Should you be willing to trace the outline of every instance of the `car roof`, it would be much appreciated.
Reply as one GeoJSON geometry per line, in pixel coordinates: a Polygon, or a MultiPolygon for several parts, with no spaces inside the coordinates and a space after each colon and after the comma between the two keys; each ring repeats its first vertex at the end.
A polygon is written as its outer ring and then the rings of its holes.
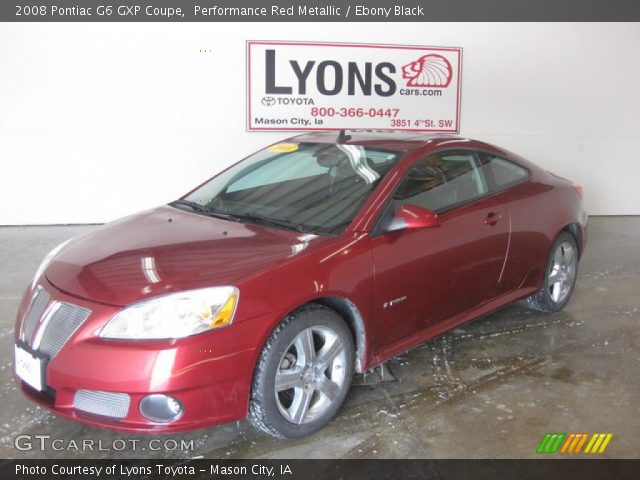
{"type": "MultiPolygon", "coordinates": [[[[371,130],[345,130],[344,134],[348,137],[340,142],[341,143],[406,152],[431,144],[435,149],[441,145],[460,146],[465,145],[473,148],[486,144],[451,134],[428,133],[415,131],[371,130]]],[[[338,129],[334,131],[317,131],[305,133],[287,139],[297,143],[307,142],[312,143],[337,143],[341,133],[338,129]]]]}

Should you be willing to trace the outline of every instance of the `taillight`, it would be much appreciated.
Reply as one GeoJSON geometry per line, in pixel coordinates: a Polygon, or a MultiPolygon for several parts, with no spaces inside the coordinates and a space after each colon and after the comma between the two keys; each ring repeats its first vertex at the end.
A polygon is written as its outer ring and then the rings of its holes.
{"type": "Polygon", "coordinates": [[[583,187],[575,183],[572,183],[572,185],[574,189],[581,198],[583,198],[583,187]]]}

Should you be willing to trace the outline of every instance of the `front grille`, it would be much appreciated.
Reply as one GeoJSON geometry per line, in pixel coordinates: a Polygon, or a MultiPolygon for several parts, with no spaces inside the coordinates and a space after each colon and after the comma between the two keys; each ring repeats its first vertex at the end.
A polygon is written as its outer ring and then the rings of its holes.
{"type": "Polygon", "coordinates": [[[91,314],[91,310],[70,303],[51,301],[51,296],[43,287],[38,287],[25,318],[22,328],[21,337],[28,345],[52,358],[56,356],[68,340],[91,314]]]}
{"type": "Polygon", "coordinates": [[[96,415],[107,417],[120,419],[125,418],[128,414],[130,403],[130,396],[125,393],[119,393],[90,390],[79,390],[75,392],[73,404],[75,409],[84,412],[96,415]]]}
{"type": "Polygon", "coordinates": [[[21,337],[23,341],[30,343],[36,326],[44,313],[46,308],[50,301],[51,297],[49,293],[42,287],[39,287],[31,303],[30,309],[23,324],[21,337]]]}
{"type": "Polygon", "coordinates": [[[66,342],[88,317],[92,311],[81,307],[67,303],[61,303],[53,312],[51,318],[44,327],[44,332],[40,341],[39,350],[47,355],[51,358],[55,357],[66,342]]]}

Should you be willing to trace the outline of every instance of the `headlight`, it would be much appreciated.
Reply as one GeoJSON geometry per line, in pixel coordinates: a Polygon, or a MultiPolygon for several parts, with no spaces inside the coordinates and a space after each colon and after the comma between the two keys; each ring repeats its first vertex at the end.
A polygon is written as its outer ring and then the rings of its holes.
{"type": "Polygon", "coordinates": [[[101,338],[134,339],[170,339],[181,338],[193,335],[230,324],[233,318],[240,293],[236,287],[225,286],[180,292],[137,303],[125,308],[112,317],[99,333],[101,338]]]}
{"type": "Polygon", "coordinates": [[[33,279],[31,287],[33,289],[37,282],[44,272],[44,271],[62,249],[71,239],[69,239],[56,247],[49,252],[42,261],[37,270],[33,279]]]}

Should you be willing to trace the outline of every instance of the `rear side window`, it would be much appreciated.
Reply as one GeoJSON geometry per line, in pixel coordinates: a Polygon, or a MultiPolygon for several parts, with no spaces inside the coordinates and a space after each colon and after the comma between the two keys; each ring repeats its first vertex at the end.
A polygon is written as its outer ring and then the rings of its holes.
{"type": "Polygon", "coordinates": [[[524,168],[514,163],[493,155],[485,153],[480,153],[483,173],[488,180],[496,190],[500,190],[504,188],[521,182],[529,177],[529,172],[524,168]]]}
{"type": "Polygon", "coordinates": [[[466,203],[484,195],[488,190],[485,180],[477,165],[475,155],[469,151],[462,152],[447,152],[430,155],[416,162],[416,163],[394,195],[396,209],[405,204],[418,205],[436,212],[445,210],[466,203]]]}

